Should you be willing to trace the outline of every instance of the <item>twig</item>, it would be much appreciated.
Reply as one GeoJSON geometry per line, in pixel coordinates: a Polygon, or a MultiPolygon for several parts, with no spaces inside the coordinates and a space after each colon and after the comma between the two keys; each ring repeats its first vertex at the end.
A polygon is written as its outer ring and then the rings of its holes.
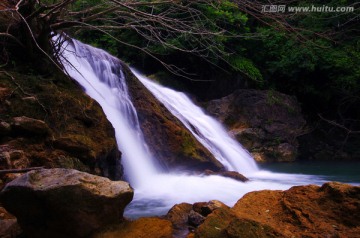
{"type": "Polygon", "coordinates": [[[18,169],[14,169],[0,170],[0,175],[11,173],[23,173],[28,172],[34,170],[39,170],[45,168],[43,167],[29,167],[31,168],[18,169]]]}

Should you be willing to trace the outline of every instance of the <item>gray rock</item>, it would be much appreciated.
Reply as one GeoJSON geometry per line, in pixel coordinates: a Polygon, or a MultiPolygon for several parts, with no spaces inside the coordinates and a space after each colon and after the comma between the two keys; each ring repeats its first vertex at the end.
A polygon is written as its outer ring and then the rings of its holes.
{"type": "Polygon", "coordinates": [[[188,222],[191,226],[192,225],[196,227],[200,225],[204,222],[205,218],[205,217],[198,213],[193,210],[191,210],[188,216],[188,222]]]}
{"type": "Polygon", "coordinates": [[[243,89],[236,91],[230,95],[207,103],[206,110],[212,115],[216,117],[227,126],[230,134],[235,138],[247,149],[253,154],[254,158],[260,162],[275,161],[292,161],[296,158],[298,145],[297,137],[305,132],[305,121],[299,104],[295,98],[275,91],[263,90],[251,90],[243,89]]]}
{"type": "Polygon", "coordinates": [[[132,199],[133,195],[133,191],[127,182],[119,181],[110,181],[109,179],[70,169],[43,169],[29,172],[7,184],[0,195],[0,200],[6,209],[17,217],[19,223],[27,237],[87,237],[96,230],[106,225],[118,222],[122,219],[123,212],[125,207],[132,199]]]}

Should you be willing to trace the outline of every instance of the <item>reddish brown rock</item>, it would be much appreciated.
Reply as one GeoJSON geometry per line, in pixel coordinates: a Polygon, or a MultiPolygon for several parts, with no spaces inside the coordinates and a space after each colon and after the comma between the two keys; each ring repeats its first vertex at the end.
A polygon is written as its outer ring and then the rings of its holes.
{"type": "Polygon", "coordinates": [[[206,218],[205,222],[195,231],[195,237],[213,238],[254,237],[307,237],[311,238],[320,237],[357,237],[360,232],[360,187],[332,182],[334,183],[327,183],[320,187],[315,185],[301,186],[296,186],[284,191],[274,191],[266,190],[248,193],[236,203],[234,207],[230,209],[225,209],[221,208],[216,210],[206,218]]]}
{"type": "Polygon", "coordinates": [[[93,238],[173,238],[172,234],[172,230],[171,223],[166,220],[158,218],[153,218],[141,218],[137,220],[129,222],[125,222],[121,224],[113,226],[102,231],[94,235],[93,238]]]}
{"type": "Polygon", "coordinates": [[[191,204],[187,203],[180,203],[182,204],[177,204],[175,205],[170,209],[165,217],[167,220],[171,221],[172,224],[175,230],[187,230],[188,216],[193,207],[191,204]]]}

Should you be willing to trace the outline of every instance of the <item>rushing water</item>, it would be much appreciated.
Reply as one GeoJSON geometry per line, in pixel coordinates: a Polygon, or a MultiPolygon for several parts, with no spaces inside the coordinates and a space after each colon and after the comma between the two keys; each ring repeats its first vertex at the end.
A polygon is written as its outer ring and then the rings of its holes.
{"type": "Polygon", "coordinates": [[[162,102],[169,111],[178,118],[195,137],[201,143],[213,154],[215,158],[223,164],[227,170],[237,171],[245,174],[254,172],[258,170],[256,165],[253,159],[250,155],[238,142],[231,138],[221,124],[217,121],[204,113],[202,109],[194,104],[184,93],[178,92],[155,83],[149,79],[134,70],[131,70],[135,75],[160,102],[162,102]]]}
{"type": "Polygon", "coordinates": [[[175,203],[187,202],[191,203],[216,199],[232,205],[247,192],[265,189],[287,189],[294,185],[311,184],[321,184],[328,179],[319,175],[305,174],[274,173],[264,170],[259,170],[249,154],[235,141],[229,137],[223,127],[212,118],[204,114],[200,108],[194,105],[185,94],[168,89],[154,83],[135,72],[144,85],[190,130],[199,141],[213,153],[215,157],[229,169],[239,171],[252,180],[246,183],[239,182],[232,179],[218,176],[198,176],[183,174],[166,174],[156,167],[155,159],[150,157],[139,124],[136,113],[129,96],[120,61],[104,51],[81,43],[75,40],[70,40],[63,48],[64,65],[66,70],[84,89],[86,93],[101,105],[107,117],[114,127],[119,148],[122,152],[122,161],[126,175],[135,191],[135,196],[133,201],[127,209],[126,216],[133,217],[164,214],[175,203]]]}

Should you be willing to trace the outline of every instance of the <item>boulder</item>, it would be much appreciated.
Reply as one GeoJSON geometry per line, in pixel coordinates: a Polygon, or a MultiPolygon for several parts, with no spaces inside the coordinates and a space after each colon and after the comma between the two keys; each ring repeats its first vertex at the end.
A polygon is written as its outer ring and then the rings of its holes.
{"type": "Polygon", "coordinates": [[[214,212],[207,216],[203,224],[198,227],[195,231],[195,237],[214,238],[253,237],[307,237],[311,238],[320,237],[357,237],[360,232],[360,187],[333,182],[327,183],[320,187],[315,185],[299,186],[295,186],[285,191],[273,191],[267,190],[252,192],[247,194],[236,203],[231,209],[223,208],[216,209],[214,212]]]}
{"type": "Polygon", "coordinates": [[[133,191],[127,182],[119,181],[110,181],[109,179],[70,169],[43,169],[29,172],[7,184],[1,193],[0,199],[5,208],[17,217],[18,221],[27,237],[87,237],[96,230],[110,224],[120,222],[122,217],[125,206],[132,200],[133,195],[133,191]]]}
{"type": "Polygon", "coordinates": [[[297,156],[298,144],[297,137],[305,132],[305,121],[299,104],[295,98],[272,90],[261,90],[241,89],[223,98],[211,101],[206,104],[206,110],[227,126],[229,133],[253,154],[254,158],[259,162],[278,161],[287,162],[295,160],[297,156]]]}
{"type": "Polygon", "coordinates": [[[218,161],[214,157],[202,144],[198,142],[188,129],[174,116],[168,111],[166,107],[155,98],[150,92],[131,72],[125,64],[123,68],[126,78],[129,91],[133,104],[137,111],[139,122],[150,151],[153,155],[165,169],[172,170],[184,169],[190,171],[202,171],[206,169],[217,171],[224,169],[223,165],[218,161]]]}

